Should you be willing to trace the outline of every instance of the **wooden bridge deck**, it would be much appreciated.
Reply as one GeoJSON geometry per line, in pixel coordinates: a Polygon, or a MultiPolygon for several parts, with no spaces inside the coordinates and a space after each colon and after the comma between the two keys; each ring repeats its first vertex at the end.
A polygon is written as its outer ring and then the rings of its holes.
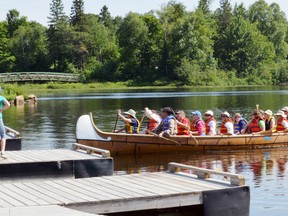
{"type": "Polygon", "coordinates": [[[11,82],[25,82],[44,81],[49,81],[68,82],[77,82],[81,81],[79,75],[66,73],[50,72],[15,72],[13,73],[0,73],[0,82],[6,82],[4,83],[11,82]]]}

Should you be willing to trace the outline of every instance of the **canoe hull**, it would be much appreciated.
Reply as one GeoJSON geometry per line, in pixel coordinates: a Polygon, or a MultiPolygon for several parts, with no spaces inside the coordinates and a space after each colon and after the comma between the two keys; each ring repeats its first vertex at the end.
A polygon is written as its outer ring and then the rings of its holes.
{"type": "Polygon", "coordinates": [[[106,133],[101,131],[95,126],[92,115],[83,115],[78,119],[76,129],[76,138],[77,142],[88,146],[110,150],[112,155],[127,154],[154,153],[184,151],[195,151],[218,150],[228,150],[249,149],[268,148],[272,148],[288,146],[288,134],[284,133],[275,133],[269,136],[265,135],[244,135],[230,136],[226,135],[220,136],[201,136],[193,138],[186,136],[173,136],[170,138],[179,143],[179,145],[173,142],[149,135],[139,134],[128,134],[106,133]]]}

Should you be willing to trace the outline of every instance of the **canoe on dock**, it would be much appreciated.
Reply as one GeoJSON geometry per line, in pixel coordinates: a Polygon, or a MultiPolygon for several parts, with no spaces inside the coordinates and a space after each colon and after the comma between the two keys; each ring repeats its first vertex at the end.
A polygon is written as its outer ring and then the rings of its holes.
{"type": "Polygon", "coordinates": [[[182,151],[195,151],[218,150],[256,149],[259,148],[271,148],[288,146],[288,133],[277,133],[255,134],[231,135],[200,136],[191,137],[189,136],[171,136],[169,139],[161,138],[151,135],[143,134],[130,134],[106,132],[101,131],[95,124],[92,114],[80,116],[77,122],[76,129],[76,139],[78,143],[89,146],[109,150],[112,155],[147,153],[154,153],[182,151]]]}
{"type": "Polygon", "coordinates": [[[9,127],[5,126],[6,132],[6,150],[10,151],[21,150],[22,146],[22,141],[21,134],[17,131],[9,127]]]}

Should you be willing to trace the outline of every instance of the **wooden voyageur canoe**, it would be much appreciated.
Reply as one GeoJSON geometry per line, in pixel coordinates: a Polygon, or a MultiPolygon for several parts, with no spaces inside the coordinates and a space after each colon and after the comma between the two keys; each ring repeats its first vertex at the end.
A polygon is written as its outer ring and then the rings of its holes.
{"type": "Polygon", "coordinates": [[[120,133],[104,132],[97,128],[93,120],[92,113],[80,116],[77,122],[76,129],[76,139],[78,143],[93,147],[109,150],[112,155],[127,154],[149,153],[153,153],[183,151],[194,151],[217,150],[253,149],[262,148],[270,148],[288,146],[288,133],[279,133],[261,134],[227,135],[205,136],[195,136],[194,138],[187,136],[171,136],[171,141],[150,135],[142,134],[130,134],[120,133]]]}

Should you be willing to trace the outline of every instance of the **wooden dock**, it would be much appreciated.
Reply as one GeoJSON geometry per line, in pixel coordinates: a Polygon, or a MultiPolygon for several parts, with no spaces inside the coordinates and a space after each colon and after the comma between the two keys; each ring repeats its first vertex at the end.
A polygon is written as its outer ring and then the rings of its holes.
{"type": "Polygon", "coordinates": [[[79,144],[73,144],[74,150],[66,149],[42,150],[9,151],[6,152],[7,159],[0,158],[0,183],[5,182],[29,180],[44,180],[59,178],[76,178],[93,177],[107,175],[113,175],[114,169],[113,160],[110,156],[109,151],[83,146],[79,144]]]}
{"type": "MultiPolygon", "coordinates": [[[[200,206],[200,213],[192,215],[218,216],[249,216],[249,202],[250,198],[249,187],[244,186],[245,182],[243,176],[239,175],[202,169],[195,167],[173,163],[169,163],[169,172],[135,174],[129,175],[109,176],[75,179],[63,179],[43,181],[30,181],[3,183],[0,186],[0,214],[2,210],[28,207],[32,208],[44,206],[60,206],[79,211],[92,214],[106,214],[126,212],[144,211],[193,206],[200,206]],[[220,176],[220,179],[213,180],[214,175],[220,176]],[[182,169],[186,173],[180,172],[182,169]]],[[[56,157],[60,157],[59,153],[56,157]]]]}

